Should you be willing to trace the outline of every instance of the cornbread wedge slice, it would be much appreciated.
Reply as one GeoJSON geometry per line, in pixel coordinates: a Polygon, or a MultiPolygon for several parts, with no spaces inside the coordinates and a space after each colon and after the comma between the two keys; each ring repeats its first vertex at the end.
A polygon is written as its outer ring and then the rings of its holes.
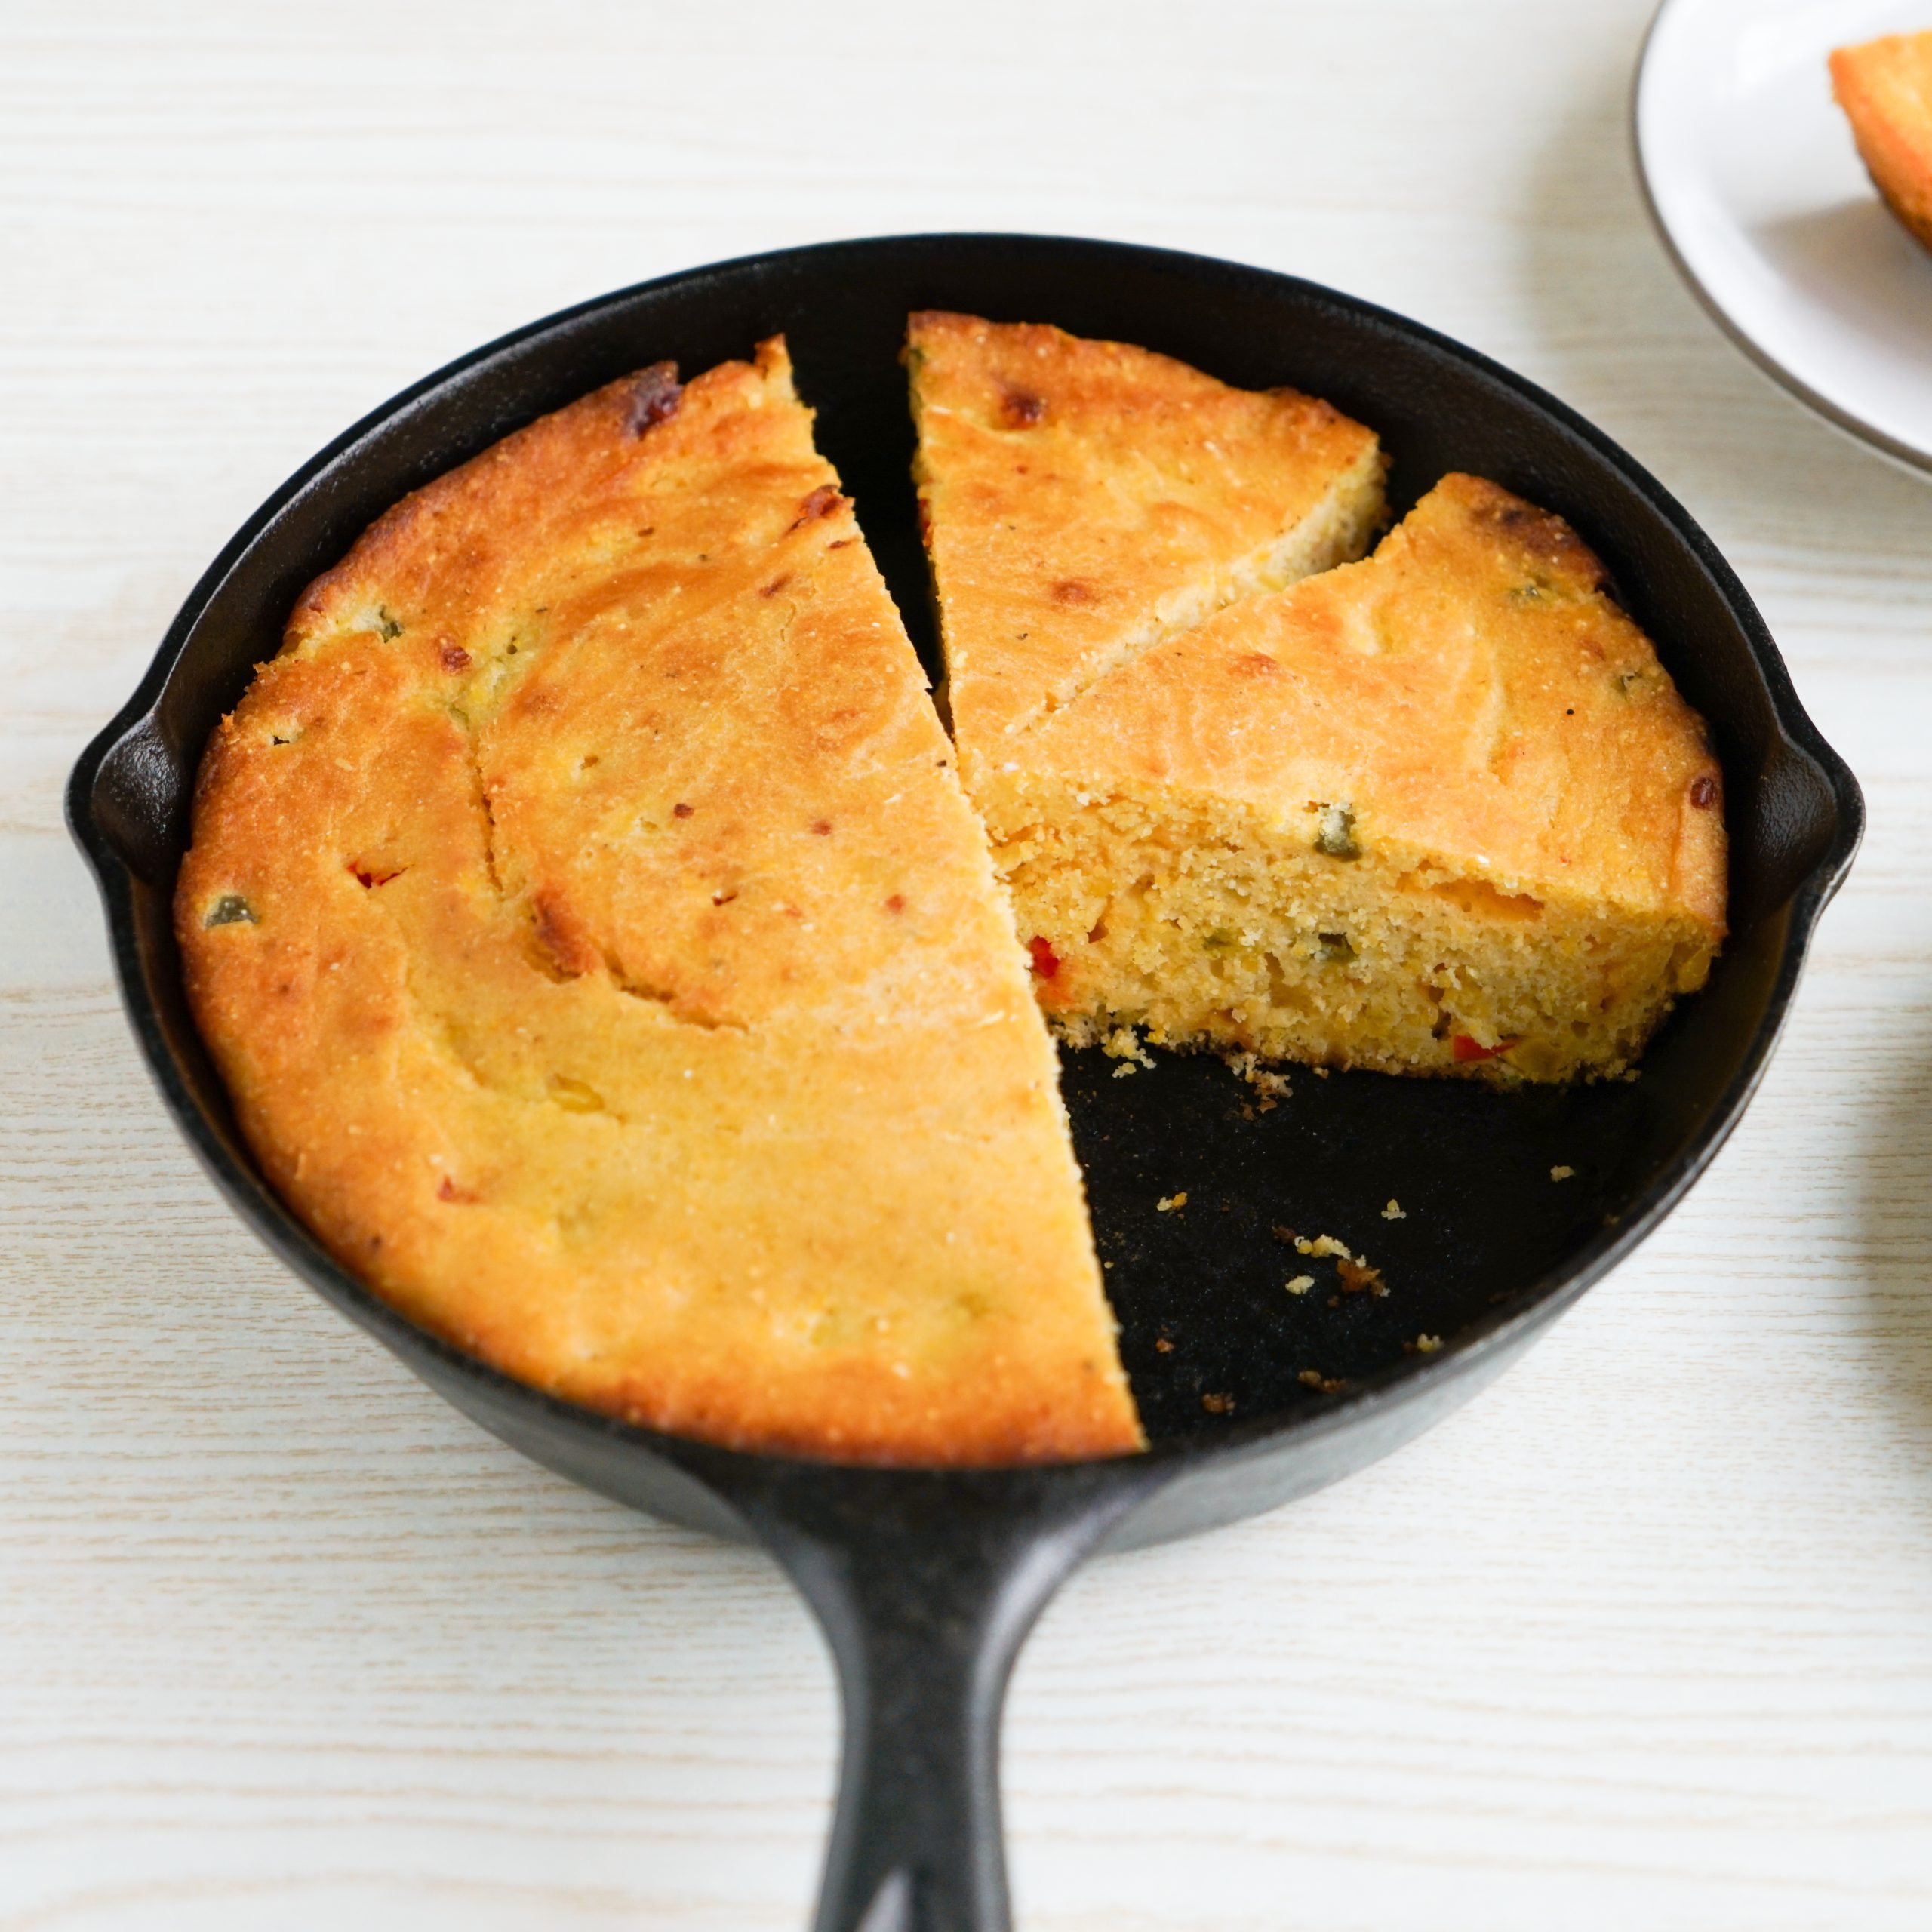
{"type": "Polygon", "coordinates": [[[968,786],[1034,722],[1139,653],[1229,602],[1362,554],[1383,514],[1383,460],[1374,434],[1316,399],[1290,390],[1244,392],[1171,358],[1124,344],[1080,339],[1054,328],[928,311],[909,318],[907,356],[920,443],[915,470],[944,629],[949,708],[968,786]]]}
{"type": "Polygon", "coordinates": [[[1623,1072],[1678,995],[1701,986],[1724,932],[1726,854],[1719,773],[1702,730],[1642,634],[1611,599],[1600,563],[1566,525],[1485,481],[1451,475],[1425,498],[1369,559],[1236,605],[1146,652],[1038,724],[977,791],[1047,1010],[1078,1041],[1133,1023],[1159,1041],[1386,1071],[1545,1081],[1623,1072]]]}
{"type": "Polygon", "coordinates": [[[774,341],[680,388],[669,365],[617,383],[523,430],[400,504],[300,599],[280,656],[264,666],[208,751],[176,909],[192,1007],[267,1175],[333,1251],[412,1318],[538,1387],[638,1422],[743,1447],[869,1462],[946,1464],[1018,1463],[1133,1449],[1141,1440],[1093,1252],[1050,1038],[917,662],[774,341]]]}
{"type": "Polygon", "coordinates": [[[1850,123],[1856,145],[1878,192],[1895,215],[1921,243],[1932,248],[1932,32],[1888,36],[1835,51],[1829,58],[1835,96],[1850,123]]]}

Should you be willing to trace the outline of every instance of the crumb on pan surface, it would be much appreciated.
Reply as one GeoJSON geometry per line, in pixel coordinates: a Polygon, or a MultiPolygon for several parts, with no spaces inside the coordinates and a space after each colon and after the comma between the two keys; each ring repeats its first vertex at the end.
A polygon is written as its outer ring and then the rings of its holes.
{"type": "Polygon", "coordinates": [[[630,1420],[737,1445],[872,1461],[998,1463],[1131,1449],[1141,1440],[1091,1246],[1048,1035],[918,664],[775,342],[684,384],[660,365],[535,423],[396,506],[300,600],[283,648],[216,734],[203,767],[176,909],[192,1002],[268,1176],[337,1255],[412,1318],[527,1381],[630,1420]]]}

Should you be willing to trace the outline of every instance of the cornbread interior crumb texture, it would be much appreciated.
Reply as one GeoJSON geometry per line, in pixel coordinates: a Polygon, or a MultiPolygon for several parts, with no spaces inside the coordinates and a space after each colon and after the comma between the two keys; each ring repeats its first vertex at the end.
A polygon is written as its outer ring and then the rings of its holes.
{"type": "Polygon", "coordinates": [[[1038,328],[921,315],[909,334],[918,467],[964,775],[986,821],[1044,1007],[1070,1039],[1104,1043],[1138,1025],[1157,1043],[1506,1083],[1622,1072],[1679,994],[1701,985],[1724,932],[1725,849],[1719,771],[1699,721],[1612,595],[1600,563],[1563,521],[1473,476],[1445,477],[1366,560],[1323,568],[1365,546],[1379,512],[1380,466],[1368,432],[1324,411],[1307,437],[1280,434],[1270,411],[1306,399],[1239,396],[1178,364],[1038,328]],[[1277,531],[1266,577],[1231,570],[1227,559],[1264,549],[1269,503],[1277,531]],[[1094,588],[1057,617],[1053,586],[1074,577],[1094,588]],[[1211,450],[1217,483],[1204,494],[1186,450],[1211,450]],[[1140,533],[1186,528],[1186,547],[1142,543],[1140,533]],[[1095,641],[1094,610],[1112,613],[1106,641],[1095,641]],[[1151,441],[1111,426],[1160,423],[1151,441]],[[1314,516],[1320,540],[1288,542],[1314,516]]]}
{"type": "Polygon", "coordinates": [[[620,381],[515,435],[396,507],[301,599],[286,637],[208,749],[176,909],[192,1003],[267,1174],[336,1254],[411,1316],[532,1383],[638,1421],[737,1444],[877,1461],[998,1463],[1127,1450],[1141,1440],[1101,1289],[1046,1032],[975,820],[910,647],[774,341],[680,388],[668,365],[620,381]]]}
{"type": "Polygon", "coordinates": [[[1921,242],[1932,248],[1932,31],[1887,36],[1833,51],[1829,63],[1834,95],[1848,118],[1860,155],[1881,195],[1893,211],[1921,242]]]}

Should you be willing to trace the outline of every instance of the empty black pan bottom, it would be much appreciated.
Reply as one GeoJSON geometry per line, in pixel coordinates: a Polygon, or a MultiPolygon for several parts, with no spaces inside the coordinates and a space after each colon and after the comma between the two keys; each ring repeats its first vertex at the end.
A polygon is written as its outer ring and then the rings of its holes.
{"type": "Polygon", "coordinates": [[[1524,1285],[1544,1278],[1604,1228],[1608,1203],[1629,1198],[1631,1161],[1650,1137],[1644,1081],[1500,1092],[1474,1082],[1284,1068],[1293,1091],[1272,1106],[1216,1056],[1153,1052],[1154,1065],[1121,1076],[1119,1063],[1088,1048],[1063,1052],[1063,1085],[1127,1367],[1149,1437],[1164,1440],[1331,1398],[1335,1386],[1386,1367],[1493,1313],[1524,1285]],[[1368,1263],[1386,1290],[1347,1284],[1334,1257],[1304,1255],[1293,1244],[1327,1235],[1368,1263]],[[1286,1284],[1304,1275],[1315,1284],[1297,1295],[1286,1284]]]}

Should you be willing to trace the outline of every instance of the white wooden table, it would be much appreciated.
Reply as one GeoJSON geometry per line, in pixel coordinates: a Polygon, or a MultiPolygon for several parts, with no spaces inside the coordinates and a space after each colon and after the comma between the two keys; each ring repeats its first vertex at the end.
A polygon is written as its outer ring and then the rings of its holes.
{"type": "Polygon", "coordinates": [[[1270,1519],[1090,1571],[1050,1612],[1018,1672],[1006,1761],[1017,1900],[1026,1930],[1923,1927],[1932,1893],[1932,491],[1837,439],[1752,373],[1693,307],[1647,234],[1625,152],[1624,102],[1646,0],[1262,0],[1192,8],[1002,0],[940,7],[204,0],[181,6],[0,4],[0,1918],[32,1928],[797,1928],[814,1881],[834,1766],[830,1671],[803,1611],[764,1561],[635,1518],[531,1467],[459,1419],[292,1281],[222,1208],[151,1097],[110,987],[94,897],[60,826],[59,786],[75,752],[128,690],[200,568],[262,496],[345,423],[424,371],[521,321],[648,274],[768,245],[873,231],[1008,226],[1142,238],[1297,269],[1415,314],[1522,368],[1601,423],[1683,497],[1758,597],[1812,712],[1866,782],[1872,826],[1761,1097],[1715,1168],[1661,1234],[1474,1407],[1387,1464],[1270,1519]]]}

